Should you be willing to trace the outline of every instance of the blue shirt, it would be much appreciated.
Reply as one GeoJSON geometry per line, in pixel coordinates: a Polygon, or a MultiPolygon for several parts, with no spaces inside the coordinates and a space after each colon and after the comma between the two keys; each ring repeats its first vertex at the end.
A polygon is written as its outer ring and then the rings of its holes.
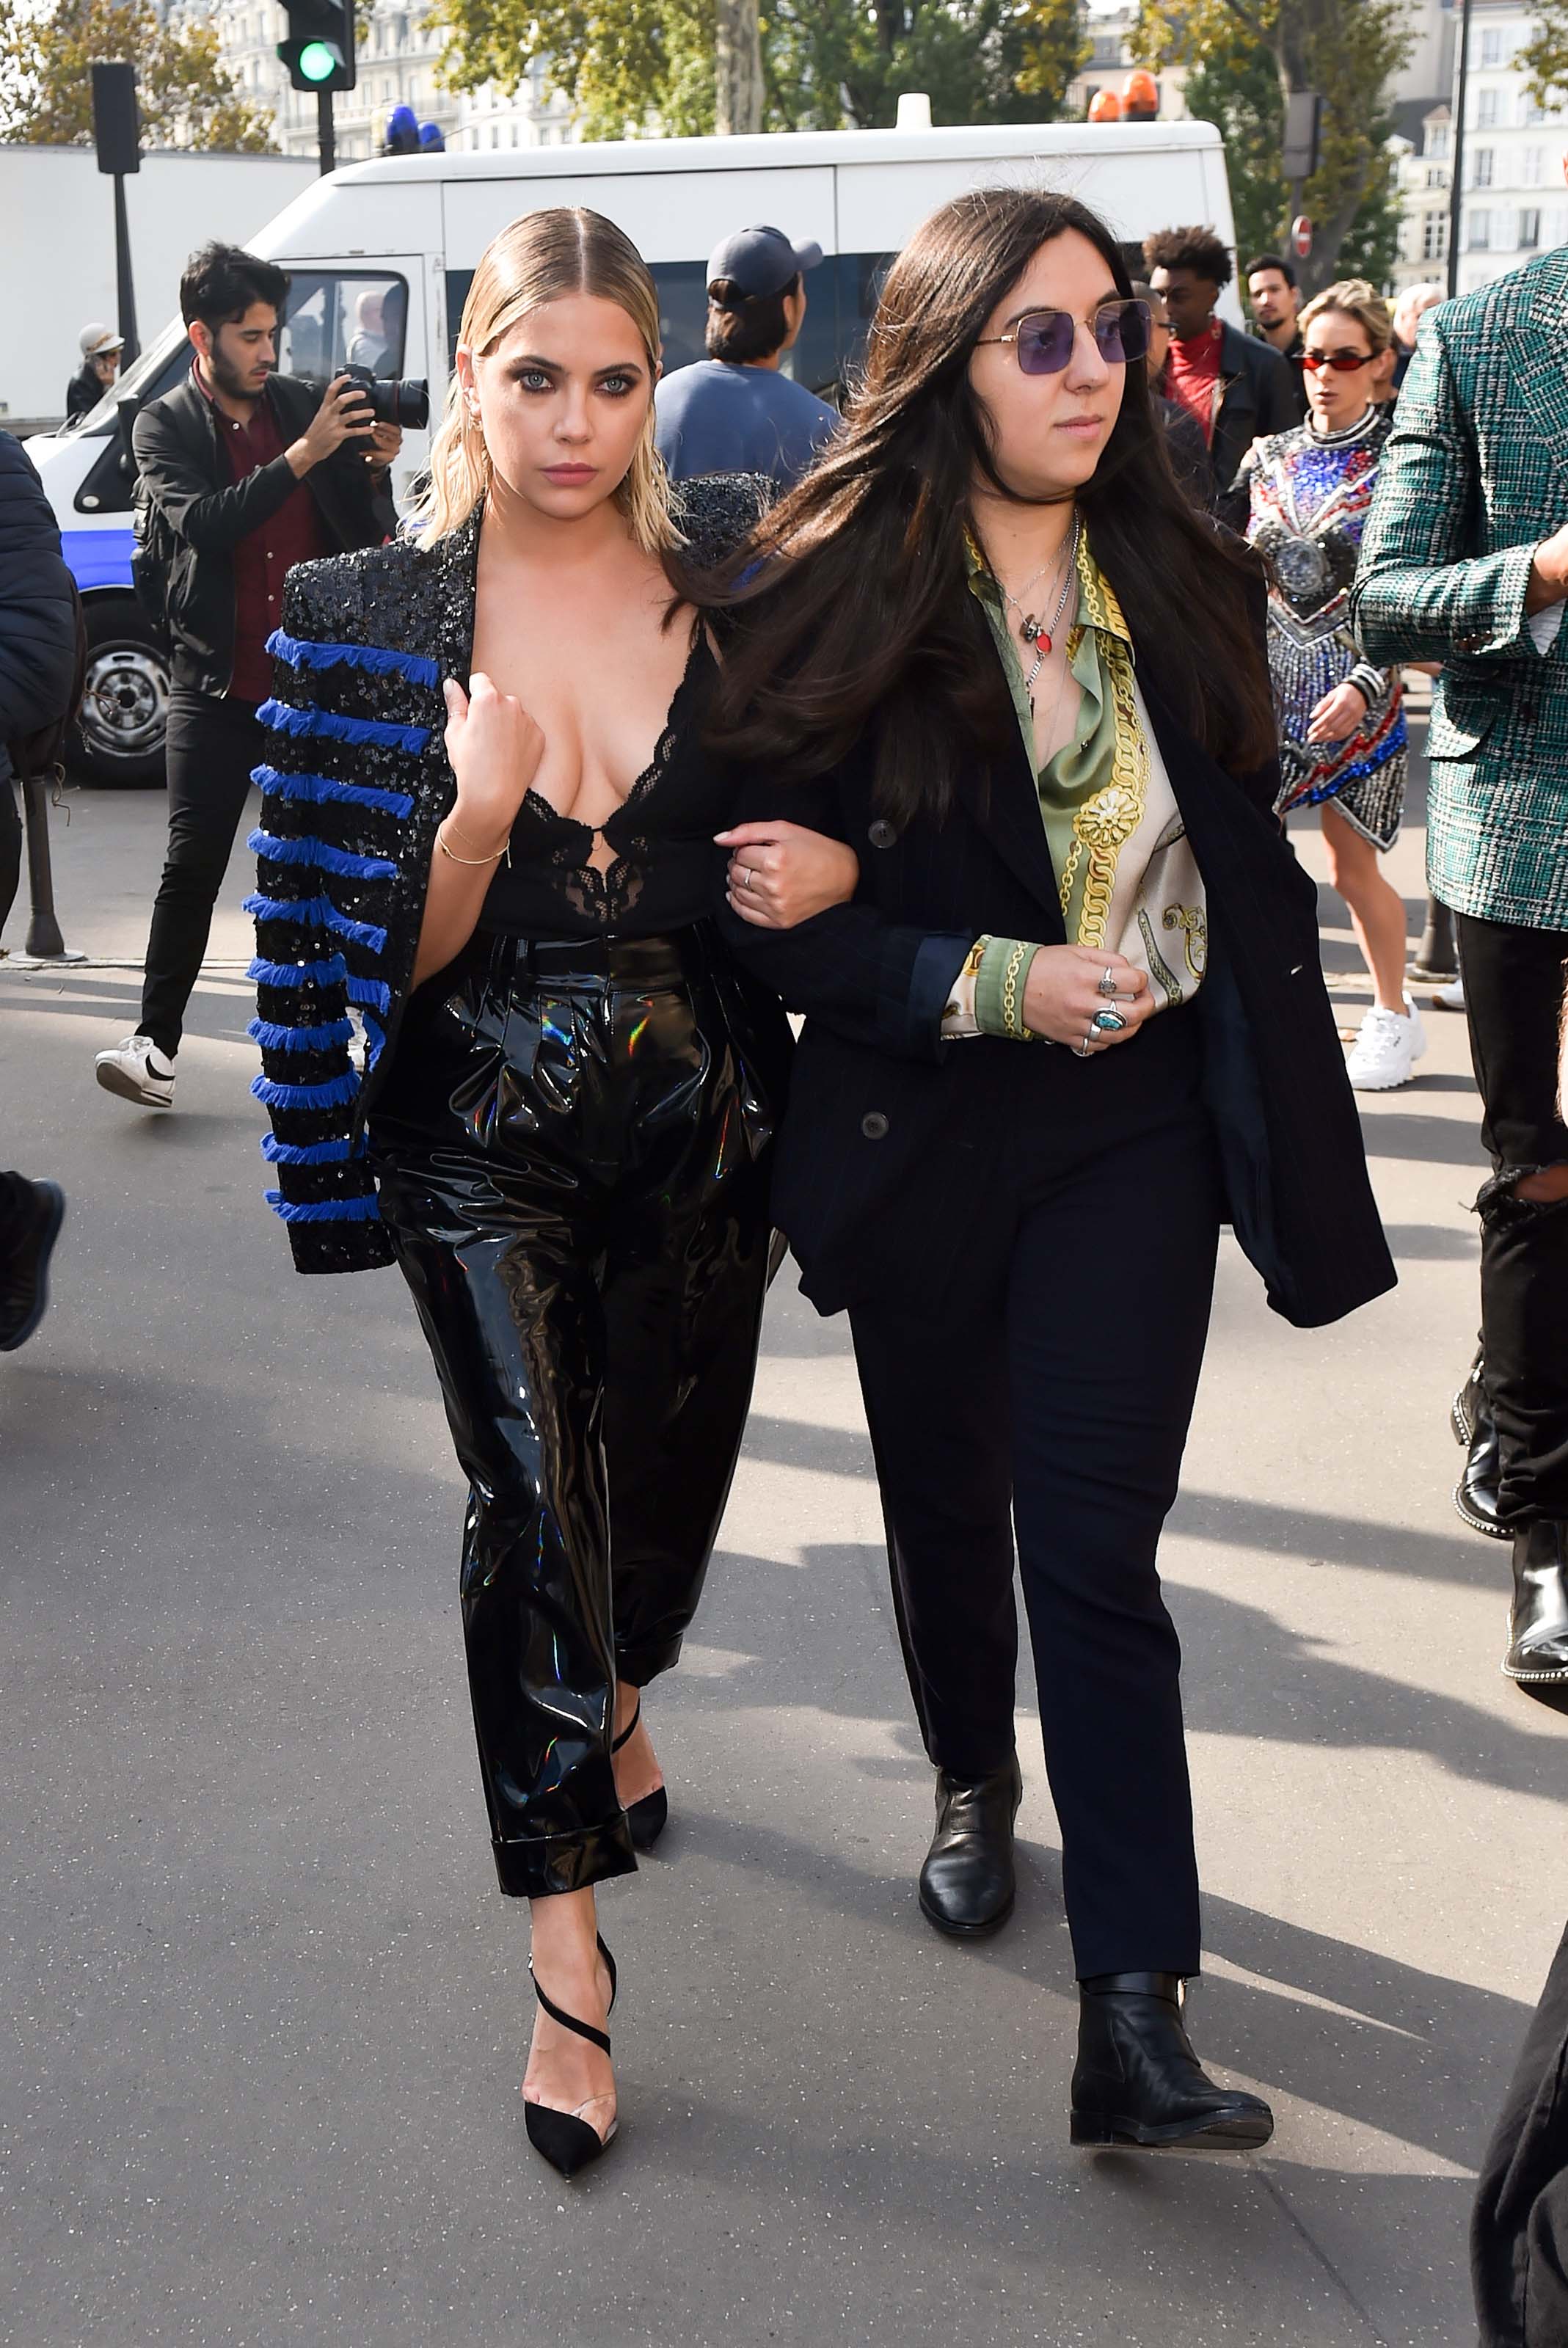
{"type": "Polygon", "coordinates": [[[768,476],[786,489],[804,474],[841,420],[837,411],[776,369],[706,359],[663,376],[655,388],[655,445],[676,480],[720,472],[753,472],[768,476]]]}

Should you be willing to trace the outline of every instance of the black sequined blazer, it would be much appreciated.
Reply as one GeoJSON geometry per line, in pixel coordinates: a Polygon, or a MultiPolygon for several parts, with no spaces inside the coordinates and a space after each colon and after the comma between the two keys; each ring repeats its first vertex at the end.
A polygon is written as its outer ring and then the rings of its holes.
{"type": "MultiPolygon", "coordinates": [[[[251,1089],[272,1114],[262,1148],[278,1180],[266,1198],[285,1223],[298,1271],[345,1272],[389,1264],[393,1255],[366,1158],[366,1118],[408,992],[424,910],[435,830],[456,798],[444,745],[443,679],[470,674],[480,512],[466,524],[426,551],[407,540],[295,567],[285,583],[283,626],[269,642],[276,664],[274,695],[257,713],[273,736],[268,762],[254,771],[263,797],[261,822],[248,842],[258,857],[258,889],[244,903],[256,921],[258,1013],[250,1028],[263,1065],[251,1089]],[[351,1060],[351,1004],[361,1015],[366,1044],[363,1076],[351,1060]]],[[[714,476],[681,484],[679,519],[696,564],[717,561],[747,534],[771,489],[750,476],[714,476]]]]}

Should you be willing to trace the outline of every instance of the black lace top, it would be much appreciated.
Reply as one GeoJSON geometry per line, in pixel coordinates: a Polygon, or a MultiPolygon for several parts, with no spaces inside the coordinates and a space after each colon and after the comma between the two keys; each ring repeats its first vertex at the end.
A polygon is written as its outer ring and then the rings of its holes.
{"type": "Polygon", "coordinates": [[[478,925],[483,930],[531,938],[599,937],[612,932],[632,937],[673,932],[713,913],[723,858],[713,839],[733,816],[733,779],[700,742],[716,673],[713,654],[700,626],[651,761],[601,830],[561,814],[538,791],[528,792],[511,829],[510,863],[500,864],[486,895],[478,925]],[[588,860],[601,835],[614,861],[602,871],[588,860]]]}

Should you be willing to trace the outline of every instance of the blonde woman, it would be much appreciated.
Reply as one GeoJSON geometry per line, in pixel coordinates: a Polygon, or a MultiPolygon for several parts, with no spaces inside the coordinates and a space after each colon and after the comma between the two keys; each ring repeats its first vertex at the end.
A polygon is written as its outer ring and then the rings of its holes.
{"type": "MultiPolygon", "coordinates": [[[[259,1039],[281,1212],[303,1272],[397,1262],[416,1299],[470,1493],[462,1552],[462,1611],[478,1743],[501,1891],[531,1900],[538,2016],[524,2089],[530,2139],[565,2175],[599,2155],[616,2126],[607,2024],[614,1970],[597,1931],[593,1886],[630,1870],[665,1821],[663,1779],[640,1715],[639,1690],[675,1663],[696,1603],[735,1464],[751,1385],[769,1251],[768,1160],[789,1040],[777,1000],[735,967],[711,923],[733,783],[702,745],[716,655],[680,586],[686,566],[727,551],[758,510],[754,483],[689,484],[676,511],[651,440],[659,320],[653,280],[624,233],[592,211],[552,209],[513,222],[476,270],[415,535],[391,546],[294,571],[275,649],[287,685],[261,713],[276,739],[259,833],[259,1039]],[[349,1005],[364,1014],[369,1066],[362,1082],[348,1064],[349,1005]]],[[[793,920],[848,896],[859,870],[852,851],[803,832],[769,844],[766,887],[793,920]]]]}
{"type": "Polygon", "coordinates": [[[1348,1063],[1351,1085],[1362,1090],[1389,1089],[1408,1081],[1427,1045],[1419,1016],[1404,986],[1408,943],[1404,903],[1378,868],[1400,829],[1407,773],[1407,734],[1399,672],[1362,658],[1347,611],[1360,540],[1393,418],[1385,386],[1393,326],[1387,308],[1367,282],[1351,279],[1319,294],[1300,314],[1308,418],[1300,427],[1259,443],[1236,485],[1251,492],[1247,533],[1269,571],[1268,634],[1271,673],[1281,739],[1281,809],[1318,806],[1333,887],[1345,898],[1375,991],[1348,1063]]]}

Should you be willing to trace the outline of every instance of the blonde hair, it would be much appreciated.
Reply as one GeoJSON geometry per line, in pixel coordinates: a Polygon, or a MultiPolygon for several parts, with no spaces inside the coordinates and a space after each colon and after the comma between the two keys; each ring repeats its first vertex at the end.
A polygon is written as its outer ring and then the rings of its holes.
{"type": "Polygon", "coordinates": [[[1392,317],[1387,304],[1367,280],[1355,279],[1341,282],[1318,294],[1299,314],[1297,324],[1302,334],[1313,319],[1333,310],[1356,319],[1367,335],[1372,355],[1379,355],[1388,348],[1392,336],[1392,317]]]}
{"type": "MultiPolygon", "coordinates": [[[[480,259],[464,304],[458,339],[478,356],[487,355],[522,316],[559,298],[583,293],[614,303],[624,311],[642,339],[651,375],[657,369],[660,349],[658,296],[650,272],[632,242],[615,224],[590,209],[562,207],[531,211],[512,221],[494,238],[480,259]]],[[[490,484],[491,462],[478,417],[471,412],[454,366],[442,415],[432,437],[428,483],[417,499],[410,518],[417,541],[427,549],[467,521],[490,484]]],[[[647,417],[627,472],[614,492],[614,501],[626,518],[634,542],[645,552],[664,554],[683,543],[670,510],[668,477],[654,446],[655,410],[650,397],[647,417]]]]}

